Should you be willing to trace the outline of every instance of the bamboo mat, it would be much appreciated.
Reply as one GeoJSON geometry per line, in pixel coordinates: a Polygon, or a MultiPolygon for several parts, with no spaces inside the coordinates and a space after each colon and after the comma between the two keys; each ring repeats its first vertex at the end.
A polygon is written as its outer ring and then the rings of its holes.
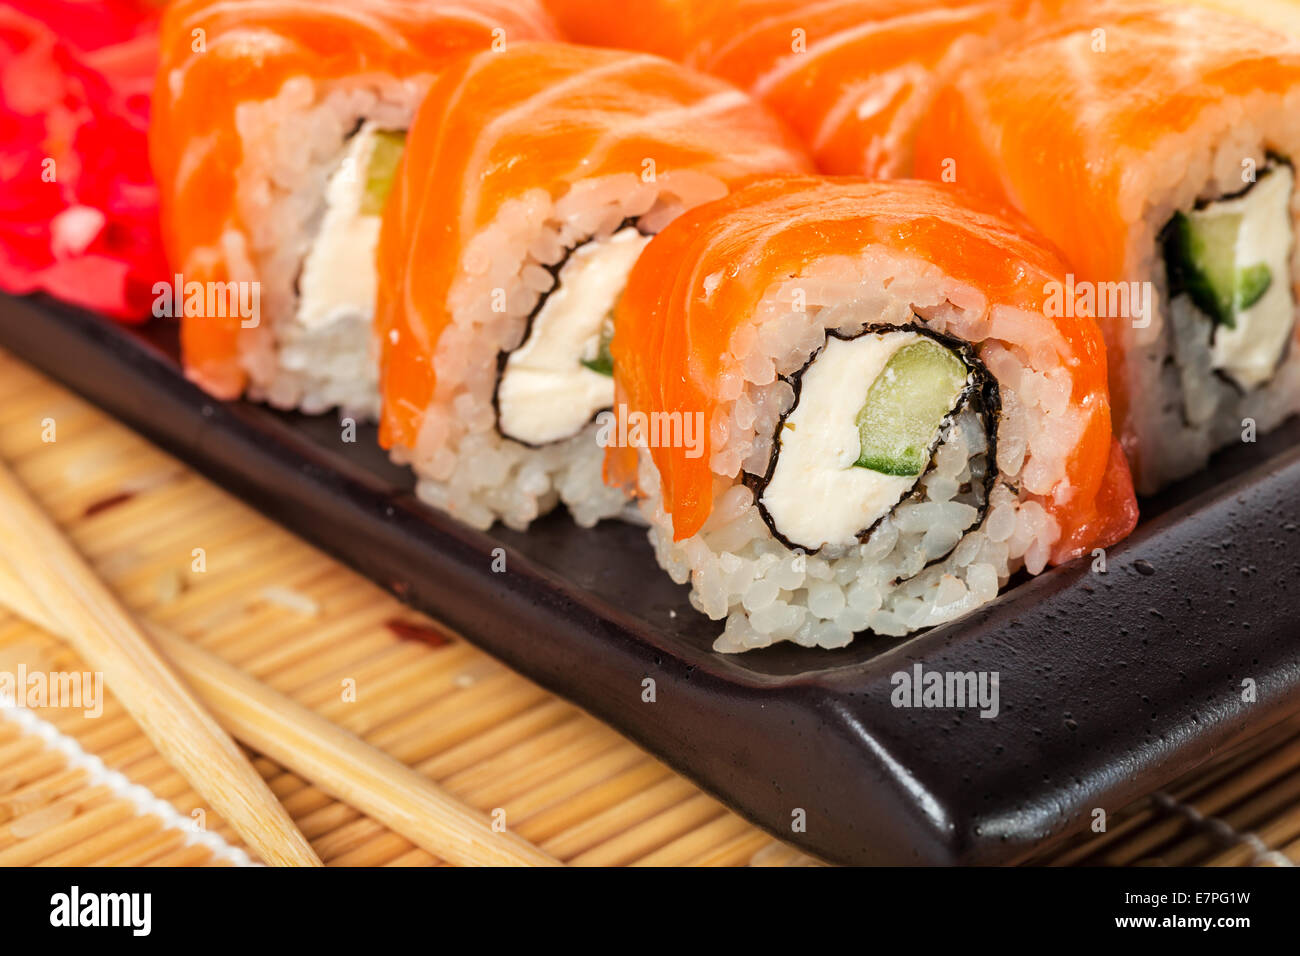
{"type": "MultiPolygon", "coordinates": [[[[248,508],[86,403],[0,351],[0,451],[131,609],[201,645],[436,780],[453,795],[484,812],[504,811],[507,827],[563,861],[581,865],[804,865],[816,862],[761,832],[603,724],[537,687],[248,508]]],[[[231,865],[243,857],[237,837],[163,760],[107,691],[100,716],[70,707],[0,712],[0,865],[231,865]],[[149,811],[154,796],[169,802],[176,813],[149,811]]],[[[1300,860],[1300,715],[1224,755],[1209,767],[1113,815],[1104,834],[1089,834],[1036,863],[1286,865],[1300,860]]],[[[439,860],[256,753],[253,761],[326,864],[432,866],[439,860]]],[[[0,609],[0,673],[82,671],[84,665],[61,643],[0,609]]]]}

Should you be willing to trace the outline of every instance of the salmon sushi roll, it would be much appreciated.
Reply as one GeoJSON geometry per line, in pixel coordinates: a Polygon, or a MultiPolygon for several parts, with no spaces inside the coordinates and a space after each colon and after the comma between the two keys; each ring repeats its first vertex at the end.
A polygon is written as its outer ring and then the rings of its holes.
{"type": "Polygon", "coordinates": [[[462,59],[440,76],[416,116],[380,238],[377,329],[381,346],[382,443],[419,475],[418,494],[426,501],[482,528],[498,520],[520,529],[562,500],[583,526],[620,512],[624,494],[603,484],[594,417],[612,405],[611,316],[629,271],[650,238],[684,210],[725,195],[733,184],[759,175],[804,171],[810,163],[787,129],[737,89],[658,57],[551,43],[530,43],[462,59]]]}
{"type": "Polygon", "coordinates": [[[1065,267],[1050,249],[984,206],[938,184],[803,178],[760,182],[682,216],[652,241],[637,263],[619,306],[612,347],[619,402],[608,454],[608,479],[637,487],[658,561],[678,583],[690,582],[692,605],[725,627],[714,649],[734,653],[789,640],[805,646],[841,647],[863,630],[895,636],[948,621],[985,603],[1021,568],[1033,574],[1124,538],[1138,517],[1128,467],[1111,433],[1104,350],[1099,330],[1088,316],[1048,317],[1043,286],[1062,277],[1065,267]],[[678,440],[678,422],[694,418],[705,438],[699,447],[678,440]]]}
{"type": "Polygon", "coordinates": [[[555,35],[551,21],[534,0],[180,0],[167,8],[162,25],[162,52],[152,118],[150,154],[161,192],[164,239],[175,278],[172,310],[181,320],[183,360],[189,377],[221,399],[249,395],[281,407],[316,412],[336,406],[369,418],[378,414],[377,369],[371,334],[375,294],[374,256],[380,216],[416,105],[442,65],[457,55],[555,35]]]}
{"type": "Polygon", "coordinates": [[[1251,439],[1300,409],[1300,351],[1295,348],[1300,255],[1295,236],[1300,217],[1294,165],[1300,154],[1300,44],[1248,22],[1198,7],[1130,4],[1095,7],[973,66],[940,93],[917,138],[918,174],[949,179],[1015,207],[1062,251],[1072,270],[1054,296],[1056,310],[1092,309],[1106,336],[1116,423],[1140,492],[1150,493],[1201,468],[1215,450],[1251,439]]]}

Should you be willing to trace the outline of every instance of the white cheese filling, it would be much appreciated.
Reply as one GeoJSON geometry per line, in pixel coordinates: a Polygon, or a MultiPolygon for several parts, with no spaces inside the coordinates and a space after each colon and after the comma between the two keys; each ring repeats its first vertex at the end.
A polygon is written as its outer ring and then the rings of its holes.
{"type": "Polygon", "coordinates": [[[368,327],[372,324],[377,287],[375,255],[380,231],[381,216],[363,211],[369,168],[380,126],[367,122],[348,142],[342,161],[329,180],[325,192],[325,211],[316,238],[304,261],[299,280],[299,301],[295,322],[307,330],[318,331],[339,322],[362,323],[368,327]]]}
{"type": "Polygon", "coordinates": [[[921,476],[892,476],[855,465],[862,447],[857,417],[866,402],[869,389],[898,349],[925,338],[916,332],[868,333],[847,341],[832,336],[801,376],[798,402],[777,433],[778,451],[775,468],[762,496],[762,504],[776,528],[790,544],[811,551],[827,546],[842,547],[857,543],[857,535],[888,514],[915,485],[921,476]]]}
{"type": "Polygon", "coordinates": [[[1228,375],[1246,389],[1257,388],[1272,379],[1293,331],[1294,315],[1290,261],[1293,237],[1290,205],[1294,179],[1292,167],[1281,163],[1271,169],[1244,195],[1213,205],[1215,213],[1238,214],[1242,217],[1235,252],[1236,267],[1240,270],[1264,264],[1272,277],[1268,288],[1259,300],[1236,315],[1236,327],[1216,326],[1211,347],[1211,366],[1228,375]]]}
{"type": "Polygon", "coordinates": [[[636,260],[651,238],[628,226],[604,240],[594,240],[575,249],[557,273],[557,283],[533,317],[526,341],[509,355],[503,367],[497,393],[498,425],[503,435],[535,446],[568,438],[578,433],[599,411],[612,407],[614,396],[613,378],[582,364],[598,360],[607,323],[636,260]]]}

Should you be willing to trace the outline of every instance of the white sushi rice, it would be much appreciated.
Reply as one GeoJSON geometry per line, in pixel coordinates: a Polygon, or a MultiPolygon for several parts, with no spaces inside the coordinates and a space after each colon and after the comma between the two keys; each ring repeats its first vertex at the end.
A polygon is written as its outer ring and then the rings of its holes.
{"type": "MultiPolygon", "coordinates": [[[[1261,434],[1300,410],[1300,351],[1294,342],[1277,373],[1267,385],[1244,393],[1210,372],[1208,348],[1187,344],[1190,336],[1203,337],[1205,317],[1178,315],[1171,305],[1159,234],[1175,212],[1191,210],[1197,200],[1212,200],[1238,192],[1250,182],[1242,174],[1266,169],[1268,150],[1300,163],[1300,89],[1279,97],[1263,93],[1227,100],[1206,109],[1189,130],[1162,138],[1151,150],[1137,151],[1118,144],[1120,154],[1112,164],[1126,173],[1119,181],[1119,209],[1129,232],[1122,280],[1153,282],[1159,302],[1148,328],[1122,317],[1101,322],[1112,356],[1125,355],[1128,362],[1112,371],[1112,378],[1130,397],[1128,417],[1134,439],[1125,442],[1139,493],[1148,494],[1203,467],[1214,450],[1240,443],[1247,418],[1261,434]],[[1193,407],[1204,425],[1189,424],[1184,408],[1193,407]],[[1180,374],[1190,364],[1193,374],[1180,374]]],[[[1300,303],[1300,241],[1292,245],[1290,285],[1296,301],[1300,303]]],[[[1291,196],[1292,233],[1300,237],[1300,192],[1291,196]]]]}
{"type": "Polygon", "coordinates": [[[392,457],[416,470],[418,497],[476,527],[487,528],[496,520],[520,530],[562,501],[580,526],[623,513],[628,500],[622,490],[607,487],[601,478],[605,451],[597,442],[598,425],[592,424],[570,439],[534,448],[503,437],[497,430],[493,398],[500,352],[518,348],[526,331],[527,319],[555,279],[548,268],[562,261],[568,250],[588,241],[608,239],[627,219],[636,219],[643,232],[655,233],[688,207],[725,195],[725,185],[712,177],[690,171],[660,174],[652,183],[630,173],[577,181],[556,200],[540,188],[506,201],[496,219],[469,242],[448,296],[452,322],[437,341],[435,356],[436,392],[424,416],[414,449],[396,448],[392,457]],[[492,310],[504,295],[505,311],[492,310]]]}
{"type": "Polygon", "coordinates": [[[1060,364],[1065,344],[1041,334],[1043,320],[1004,306],[989,307],[981,291],[944,277],[933,265],[874,246],[855,256],[830,258],[767,291],[752,321],[738,326],[730,346],[736,372],[724,374],[712,430],[710,467],[715,476],[713,511],[700,532],[674,543],[671,519],[664,511],[657,471],[647,450],[640,450],[641,506],[658,561],[678,583],[691,582],[691,604],[714,620],[726,620],[714,650],[735,653],[784,641],[829,648],[846,646],[858,631],[897,635],[949,621],[991,600],[1016,570],[1043,571],[1061,529],[1036,497],[1067,502],[1072,492],[1065,478],[1066,461],[1082,432],[1083,419],[1070,405],[1071,377],[1060,364]],[[1003,409],[998,430],[997,476],[982,523],[970,531],[976,509],[953,499],[970,476],[970,460],[986,450],[986,439],[974,414],[959,416],[947,432],[930,470],[922,479],[928,501],[902,503],[863,543],[808,555],[790,551],[772,535],[740,473],[763,474],[778,420],[794,400],[792,387],[780,378],[800,370],[832,329],[851,336],[867,324],[913,324],[919,315],[931,329],[971,342],[1000,388],[1003,409]],[[807,301],[803,312],[793,308],[799,292],[807,301]]]}
{"type": "MultiPolygon", "coordinates": [[[[297,321],[299,297],[295,286],[304,261],[317,237],[324,212],[326,185],[342,161],[348,138],[362,120],[392,129],[406,129],[431,78],[400,80],[380,75],[352,77],[342,83],[318,84],[306,75],[287,81],[275,98],[238,105],[235,123],[242,141],[244,159],[238,174],[237,203],[244,234],[227,238],[232,276],[253,275],[260,283],[260,327],[240,337],[241,363],[250,376],[249,396],[276,406],[316,413],[335,408],[361,419],[375,419],[379,406],[377,356],[370,317],[349,316],[323,325],[308,326],[297,321]]],[[[356,269],[374,269],[374,262],[356,262],[356,269]]]]}

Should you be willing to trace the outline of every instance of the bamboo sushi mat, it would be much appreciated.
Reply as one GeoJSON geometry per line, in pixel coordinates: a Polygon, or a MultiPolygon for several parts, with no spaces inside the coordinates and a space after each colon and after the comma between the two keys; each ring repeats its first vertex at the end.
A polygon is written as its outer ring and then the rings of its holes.
{"type": "MultiPolygon", "coordinates": [[[[541,689],[261,516],[130,431],[5,353],[0,351],[0,452],[128,605],[141,615],[201,645],[434,779],[462,801],[485,812],[504,808],[510,829],[565,862],[590,865],[801,865],[815,862],[752,826],[599,721],[541,689]],[[347,679],[360,689],[354,702],[339,691],[347,679]],[[42,441],[47,418],[56,422],[55,442],[42,441]],[[203,547],[205,570],[194,571],[194,548],[203,547]]],[[[0,865],[226,865],[247,861],[235,835],[167,764],[107,691],[101,715],[92,718],[75,708],[0,709],[0,865]]],[[[1287,865],[1300,860],[1300,718],[1298,714],[1168,788],[1113,815],[1106,833],[1087,835],[1038,863],[1287,865]]],[[[441,861],[258,754],[250,756],[325,863],[336,865],[434,866],[441,861]]],[[[0,608],[0,673],[85,671],[69,648],[0,608]]]]}

